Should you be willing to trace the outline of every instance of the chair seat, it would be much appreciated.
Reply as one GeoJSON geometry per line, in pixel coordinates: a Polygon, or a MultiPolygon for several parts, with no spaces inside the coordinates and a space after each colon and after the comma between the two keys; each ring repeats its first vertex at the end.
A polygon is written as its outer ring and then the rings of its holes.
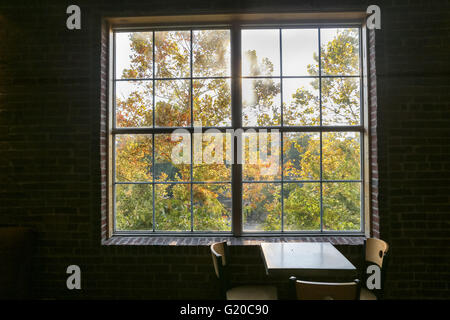
{"type": "Polygon", "coordinates": [[[277,289],[272,286],[238,286],[240,287],[235,287],[227,291],[226,296],[227,300],[277,300],[277,289]]]}
{"type": "Polygon", "coordinates": [[[360,296],[360,300],[377,300],[377,298],[370,290],[363,288],[361,288],[360,296]]]}

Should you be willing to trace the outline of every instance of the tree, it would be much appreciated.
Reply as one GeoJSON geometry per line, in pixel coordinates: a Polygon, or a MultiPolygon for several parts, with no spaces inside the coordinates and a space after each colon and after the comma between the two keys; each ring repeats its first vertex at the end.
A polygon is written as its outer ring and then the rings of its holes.
{"type": "MultiPolygon", "coordinates": [[[[268,126],[275,125],[280,125],[281,121],[281,115],[279,110],[279,106],[274,99],[280,92],[280,84],[275,82],[271,79],[265,78],[246,80],[251,83],[249,88],[243,87],[243,90],[249,90],[251,98],[248,100],[244,99],[243,104],[243,121],[244,125],[268,126]]],[[[263,57],[259,63],[256,50],[248,50],[245,54],[250,67],[249,66],[250,71],[249,76],[257,77],[273,73],[274,65],[268,58],[263,57]]],[[[243,84],[245,87],[245,82],[243,84]]]]}
{"type": "MultiPolygon", "coordinates": [[[[358,180],[360,167],[359,134],[332,132],[323,134],[321,140],[318,133],[286,133],[283,140],[284,180],[299,180],[284,185],[281,199],[281,185],[270,181],[281,179],[280,167],[271,175],[265,175],[262,170],[271,166],[271,161],[280,158],[280,151],[272,151],[266,163],[260,158],[261,149],[245,149],[244,180],[268,182],[243,184],[243,220],[247,227],[268,230],[281,230],[281,203],[284,207],[284,225],[286,230],[316,230],[320,228],[320,195],[323,194],[323,229],[328,230],[359,230],[360,216],[360,183],[324,183],[302,181],[320,179],[320,143],[322,139],[323,169],[322,175],[325,180],[358,180]],[[251,158],[259,159],[256,164],[249,164],[251,158]]],[[[117,126],[122,127],[146,127],[154,125],[161,127],[187,126],[191,124],[191,101],[194,120],[205,126],[231,125],[231,93],[229,80],[220,78],[196,79],[192,81],[192,98],[190,94],[190,81],[178,78],[191,76],[212,77],[229,75],[229,36],[227,31],[203,30],[193,32],[192,51],[189,31],[156,32],[153,49],[153,33],[140,32],[130,33],[131,56],[130,67],[123,72],[122,77],[134,79],[153,77],[170,79],[153,81],[131,81],[132,91],[125,97],[117,97],[117,126]],[[193,58],[193,70],[189,69],[191,54],[193,58]],[[153,95],[155,99],[154,121],[153,116],[153,95]]],[[[157,134],[153,141],[151,135],[120,135],[116,141],[116,178],[123,183],[158,181],[153,190],[152,184],[116,184],[117,227],[121,230],[190,230],[192,208],[194,221],[194,230],[230,230],[231,218],[231,183],[189,185],[191,174],[189,165],[172,163],[171,155],[179,141],[172,141],[170,134],[157,134]],[[155,210],[155,226],[152,215],[155,210]]],[[[285,123],[296,123],[302,125],[320,125],[318,89],[322,89],[322,120],[324,125],[353,125],[359,123],[359,81],[348,77],[334,77],[311,80],[311,89],[299,87],[293,95],[290,105],[285,103],[283,116],[285,123]]],[[[243,101],[243,122],[261,126],[279,125],[281,120],[280,111],[274,100],[280,93],[280,84],[272,79],[255,79],[246,81],[252,97],[243,101]]],[[[358,74],[358,36],[353,29],[343,29],[320,50],[322,73],[327,75],[358,74]]],[[[194,182],[230,181],[230,167],[224,163],[227,158],[225,153],[221,164],[193,163],[194,182]]],[[[249,61],[252,77],[273,72],[273,63],[253,50],[244,53],[249,61]]],[[[207,150],[213,140],[205,138],[201,144],[203,150],[207,150]]],[[[317,67],[310,65],[307,71],[312,75],[318,75],[317,67]]],[[[275,142],[275,135],[269,134],[267,140],[268,146],[275,142]]],[[[315,54],[314,59],[318,65],[319,57],[315,54]]]]}
{"type": "MultiPolygon", "coordinates": [[[[120,185],[116,189],[117,227],[121,230],[131,230],[150,229],[154,227],[158,230],[190,230],[191,218],[191,184],[170,184],[190,181],[190,165],[172,163],[172,151],[179,141],[173,141],[170,134],[157,134],[154,139],[155,151],[150,137],[142,135],[120,135],[117,143],[116,160],[117,180],[124,182],[151,182],[154,170],[156,183],[154,193],[155,226],[152,221],[153,201],[152,185],[120,185]],[[152,167],[153,152],[155,157],[155,168],[152,167]]],[[[156,80],[154,89],[151,81],[144,82],[136,81],[132,82],[133,90],[127,97],[117,97],[117,119],[119,127],[131,127],[152,126],[153,121],[152,98],[155,94],[155,125],[161,127],[185,126],[190,125],[190,80],[156,80]]],[[[190,32],[155,32],[155,62],[152,61],[153,41],[152,33],[130,32],[130,42],[132,54],[130,58],[130,68],[124,70],[121,78],[128,79],[147,78],[153,74],[152,69],[154,62],[156,78],[176,78],[190,76],[190,32]]],[[[226,79],[193,80],[193,106],[194,118],[202,122],[205,127],[229,123],[231,114],[230,101],[230,82],[226,79]]],[[[196,184],[192,188],[194,203],[194,226],[196,230],[230,230],[230,210],[226,205],[227,199],[231,197],[229,184],[218,185],[196,184]]],[[[203,76],[225,75],[229,42],[227,31],[206,30],[197,32],[193,44],[194,72],[201,72],[203,76]]],[[[226,166],[218,164],[202,165],[194,165],[193,171],[195,181],[227,180],[226,166]]],[[[209,144],[205,140],[201,145],[204,150],[209,144]]]]}
{"type": "MultiPolygon", "coordinates": [[[[323,199],[323,230],[360,230],[360,183],[345,182],[341,183],[324,182],[322,191],[323,199]]],[[[360,157],[359,134],[336,132],[323,133],[322,140],[323,166],[323,179],[328,180],[358,180],[360,176],[360,157]]],[[[354,125],[359,124],[359,84],[352,78],[338,77],[336,78],[324,78],[322,82],[322,117],[324,125],[334,124],[345,125],[354,125]]],[[[285,227],[291,230],[316,230],[320,228],[320,185],[316,183],[284,183],[284,190],[285,195],[284,204],[285,227]]],[[[334,39],[321,49],[321,57],[322,73],[326,75],[359,75],[358,44],[358,35],[354,29],[345,29],[339,31],[334,39]]],[[[287,140],[284,145],[285,153],[289,156],[285,160],[285,173],[288,177],[293,175],[298,180],[310,180],[317,179],[320,175],[320,142],[318,137],[312,139],[310,135],[303,134],[287,140]]],[[[293,97],[293,105],[288,106],[287,117],[299,117],[303,123],[320,124],[314,109],[318,107],[316,95],[304,88],[298,88],[293,97]],[[302,110],[301,115],[296,111],[302,110]]],[[[269,212],[264,228],[268,230],[279,230],[280,209],[269,212]]],[[[318,70],[312,65],[308,65],[308,72],[312,75],[318,74],[318,70]]],[[[319,79],[311,81],[311,85],[316,91],[319,87],[319,79]]],[[[318,65],[319,57],[315,54],[314,59],[318,65]]]]}

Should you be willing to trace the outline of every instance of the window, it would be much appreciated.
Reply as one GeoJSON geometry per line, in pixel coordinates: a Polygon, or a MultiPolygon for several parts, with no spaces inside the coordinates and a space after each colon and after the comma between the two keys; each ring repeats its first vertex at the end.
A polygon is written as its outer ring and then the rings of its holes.
{"type": "Polygon", "coordinates": [[[362,233],[364,229],[364,191],[363,158],[364,132],[362,98],[361,27],[356,25],[322,26],[279,25],[275,26],[225,26],[124,29],[114,29],[112,124],[110,131],[113,143],[112,154],[112,182],[114,229],[115,234],[143,233],[148,234],[220,234],[362,233]]]}

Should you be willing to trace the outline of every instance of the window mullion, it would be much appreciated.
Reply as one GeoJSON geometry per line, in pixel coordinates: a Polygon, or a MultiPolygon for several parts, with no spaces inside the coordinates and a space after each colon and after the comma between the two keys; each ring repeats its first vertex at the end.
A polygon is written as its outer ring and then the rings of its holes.
{"type": "MultiPolygon", "coordinates": [[[[190,222],[191,226],[190,231],[193,232],[194,230],[194,226],[193,207],[194,205],[193,192],[193,143],[194,133],[191,132],[190,137],[191,148],[190,157],[190,195],[190,203],[191,201],[190,212],[191,213],[190,222]]],[[[194,125],[193,114],[193,58],[193,32],[191,28],[190,33],[190,117],[191,127],[195,126],[194,125]]]]}
{"type": "MultiPolygon", "coordinates": [[[[156,136],[153,132],[152,137],[152,182],[153,180],[152,189],[152,220],[153,232],[157,231],[156,230],[156,224],[155,211],[156,206],[155,199],[155,190],[156,186],[155,181],[156,181],[155,176],[155,140],[156,136]]],[[[156,76],[155,71],[155,32],[152,32],[152,74],[153,78],[152,83],[152,120],[153,128],[155,128],[155,96],[156,84],[155,80],[156,76]]]]}
{"type": "MultiPolygon", "coordinates": [[[[320,146],[319,144],[320,152],[320,208],[320,232],[323,232],[323,145],[322,147],[323,141],[323,132],[324,131],[320,130],[320,146]]],[[[319,108],[320,126],[322,129],[322,116],[323,118],[322,111],[322,82],[321,49],[321,28],[318,28],[318,62],[319,84],[319,108]]]]}
{"type": "Polygon", "coordinates": [[[237,143],[238,135],[242,126],[242,111],[241,64],[241,31],[238,23],[233,23],[231,31],[231,67],[232,79],[231,83],[232,97],[232,125],[235,135],[232,136],[233,159],[232,166],[232,231],[235,236],[240,236],[242,232],[242,178],[242,164],[237,163],[239,148],[241,144],[237,143]]]}
{"type": "MultiPolygon", "coordinates": [[[[281,144],[280,147],[280,157],[281,179],[281,196],[280,200],[281,204],[281,232],[284,232],[284,171],[283,173],[284,167],[284,155],[283,157],[284,148],[283,133],[281,130],[280,135],[281,144]]],[[[282,59],[283,51],[282,34],[282,30],[280,27],[279,32],[279,39],[280,61],[280,101],[281,99],[280,112],[281,115],[280,120],[280,126],[283,127],[284,125],[283,108],[284,110],[283,101],[283,57],[282,59]]]]}

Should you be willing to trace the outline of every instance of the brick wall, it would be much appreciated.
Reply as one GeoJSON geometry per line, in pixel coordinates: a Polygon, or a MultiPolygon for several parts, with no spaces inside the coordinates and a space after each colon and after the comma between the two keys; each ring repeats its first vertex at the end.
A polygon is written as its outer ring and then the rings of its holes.
{"type": "Polygon", "coordinates": [[[379,186],[379,211],[381,236],[390,242],[392,258],[387,286],[389,286],[388,297],[422,298],[450,297],[450,231],[450,169],[449,155],[450,119],[449,61],[450,49],[448,44],[450,39],[449,20],[450,7],[448,1],[391,1],[383,13],[383,31],[377,33],[377,63],[378,108],[379,186]]]}
{"type": "MultiPolygon", "coordinates": [[[[17,0],[0,6],[0,224],[33,226],[39,234],[33,270],[35,297],[42,298],[217,298],[208,247],[204,245],[156,246],[101,245],[101,211],[107,203],[101,203],[101,195],[107,190],[101,179],[101,164],[105,162],[105,150],[100,148],[100,136],[104,139],[105,127],[101,127],[102,108],[106,108],[100,65],[107,58],[102,51],[101,17],[111,15],[176,14],[213,12],[295,10],[364,10],[369,2],[347,1],[339,5],[334,1],[299,1],[294,5],[285,1],[144,1],[76,1],[82,10],[82,30],[70,31],[65,28],[67,1],[25,1],[17,0]],[[82,291],[65,290],[65,268],[71,264],[78,264],[82,270],[82,291]]],[[[450,258],[449,154],[449,84],[449,7],[446,1],[391,1],[377,1],[382,10],[382,27],[371,40],[377,51],[370,59],[370,65],[376,64],[376,97],[372,89],[371,101],[375,100],[377,108],[371,116],[378,136],[370,141],[379,151],[371,155],[372,169],[374,195],[378,205],[372,223],[379,222],[379,236],[390,243],[392,256],[387,285],[387,296],[391,298],[449,298],[450,258]]],[[[236,281],[265,281],[265,277],[258,246],[231,246],[231,253],[238,258],[234,266],[236,281]]],[[[340,244],[339,249],[357,265],[360,246],[340,244]]],[[[274,283],[284,286],[282,279],[273,279],[274,283]]]]}
{"type": "Polygon", "coordinates": [[[378,136],[377,132],[378,118],[377,90],[376,67],[376,42],[375,40],[376,30],[369,30],[368,35],[368,74],[369,81],[368,82],[369,124],[370,131],[369,142],[369,155],[370,181],[371,179],[370,188],[371,195],[370,196],[371,203],[370,208],[371,209],[370,213],[371,221],[370,221],[371,237],[380,238],[379,225],[379,206],[378,199],[379,191],[378,154],[378,136]]]}

